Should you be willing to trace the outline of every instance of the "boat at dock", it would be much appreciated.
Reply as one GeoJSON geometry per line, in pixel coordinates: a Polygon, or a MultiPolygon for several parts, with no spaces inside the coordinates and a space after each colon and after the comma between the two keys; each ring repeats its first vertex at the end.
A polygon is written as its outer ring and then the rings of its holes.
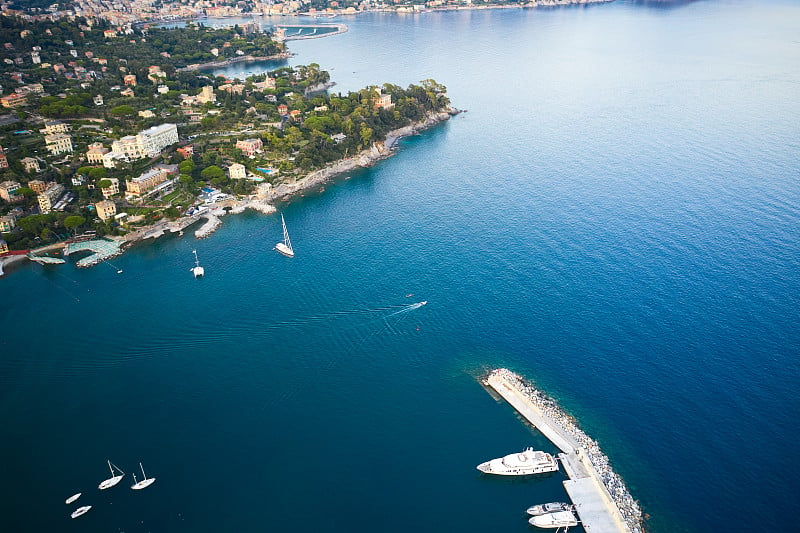
{"type": "Polygon", "coordinates": [[[124,472],[120,469],[111,463],[110,464],[110,460],[107,460],[108,465],[112,475],[112,477],[105,480],[101,482],[98,486],[99,490],[104,490],[112,487],[119,483],[119,482],[124,476],[124,472]],[[115,474],[115,468],[119,473],[120,474],[115,474]]]}
{"type": "Polygon", "coordinates": [[[81,516],[87,512],[93,507],[89,505],[90,506],[84,506],[80,507],[72,513],[71,514],[71,518],[74,519],[80,516],[81,516]]]}
{"type": "Polygon", "coordinates": [[[288,257],[294,257],[294,253],[289,237],[283,214],[281,214],[282,225],[283,229],[283,234],[284,238],[283,242],[280,242],[275,245],[275,249],[280,253],[288,257]]]}
{"type": "Polygon", "coordinates": [[[529,524],[541,528],[551,528],[572,527],[578,524],[577,516],[571,511],[559,511],[557,512],[544,514],[539,516],[534,516],[529,519],[529,524]]]}
{"type": "Polygon", "coordinates": [[[143,479],[140,481],[136,482],[135,474],[133,474],[135,484],[131,486],[131,489],[136,490],[140,490],[145,488],[149,486],[155,482],[156,478],[147,478],[145,473],[143,469],[142,463],[140,461],[140,467],[142,471],[143,479]]]}
{"type": "Polygon", "coordinates": [[[518,476],[553,472],[558,470],[558,465],[556,460],[551,454],[541,451],[536,451],[529,447],[522,452],[510,454],[503,457],[490,460],[477,466],[477,469],[484,473],[497,475],[518,476]]]}
{"type": "Polygon", "coordinates": [[[70,504],[77,500],[81,495],[83,493],[76,493],[65,500],[65,504],[70,504]]]}
{"type": "Polygon", "coordinates": [[[561,502],[552,502],[550,503],[540,504],[532,506],[527,509],[527,513],[533,516],[537,516],[560,511],[569,511],[573,510],[573,505],[561,502]]]}

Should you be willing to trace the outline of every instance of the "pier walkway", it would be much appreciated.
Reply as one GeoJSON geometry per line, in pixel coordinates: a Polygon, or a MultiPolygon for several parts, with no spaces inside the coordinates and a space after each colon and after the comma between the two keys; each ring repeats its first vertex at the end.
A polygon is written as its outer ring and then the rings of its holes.
{"type": "Polygon", "coordinates": [[[597,445],[575,426],[556,406],[553,401],[546,398],[539,392],[523,383],[520,377],[505,369],[499,369],[491,372],[485,383],[494,390],[533,425],[561,451],[559,458],[569,480],[562,482],[573,504],[583,527],[589,533],[641,533],[641,512],[637,504],[627,492],[621,480],[611,469],[597,445]],[[611,484],[614,489],[616,498],[611,495],[607,483],[611,484]],[[595,467],[592,458],[601,465],[595,467]]]}

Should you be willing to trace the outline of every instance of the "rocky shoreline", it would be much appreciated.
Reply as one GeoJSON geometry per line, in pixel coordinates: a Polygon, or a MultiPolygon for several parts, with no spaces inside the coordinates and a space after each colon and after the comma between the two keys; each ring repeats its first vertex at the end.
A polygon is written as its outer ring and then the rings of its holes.
{"type": "Polygon", "coordinates": [[[336,161],[324,168],[310,173],[304,177],[293,182],[280,184],[267,194],[264,198],[268,203],[285,202],[297,195],[322,186],[336,177],[359,168],[368,168],[376,163],[393,155],[400,139],[413,135],[430,128],[463,111],[453,108],[448,108],[445,112],[431,113],[423,120],[407,126],[389,132],[383,142],[378,142],[354,156],[336,161]]]}

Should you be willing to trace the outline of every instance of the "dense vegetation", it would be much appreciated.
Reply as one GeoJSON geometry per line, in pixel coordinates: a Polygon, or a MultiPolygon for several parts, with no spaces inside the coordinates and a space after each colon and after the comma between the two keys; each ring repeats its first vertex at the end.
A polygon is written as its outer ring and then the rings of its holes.
{"type": "Polygon", "coordinates": [[[229,80],[199,71],[177,70],[186,64],[213,59],[209,49],[218,46],[220,58],[248,53],[271,54],[284,49],[262,34],[244,36],[237,28],[214,30],[200,27],[155,29],[105,40],[101,26],[90,30],[81,23],[45,22],[34,24],[36,33],[47,36],[36,40],[43,62],[66,65],[61,72],[30,63],[31,42],[18,31],[27,25],[0,16],[0,37],[11,43],[10,58],[22,58],[22,64],[0,65],[0,78],[5,89],[41,82],[45,94],[28,96],[29,105],[11,112],[0,120],[0,142],[8,157],[10,168],[0,172],[0,181],[19,181],[27,192],[15,204],[0,203],[0,216],[14,209],[19,219],[17,231],[2,236],[15,249],[31,248],[90,228],[100,235],[125,231],[112,223],[102,223],[90,206],[103,198],[100,190],[112,178],[118,179],[123,190],[115,199],[118,209],[139,218],[138,225],[179,216],[195,202],[201,189],[210,185],[235,196],[252,193],[256,181],[245,179],[230,180],[226,168],[236,162],[244,164],[251,176],[273,183],[302,176],[333,161],[350,156],[384,139],[387,133],[449,106],[445,87],[430,79],[404,89],[390,84],[345,94],[328,94],[330,75],[317,64],[280,69],[244,80],[229,80]],[[87,165],[84,154],[89,144],[99,142],[109,147],[112,141],[161,123],[178,123],[182,144],[194,144],[194,155],[185,161],[171,146],[157,158],[121,163],[112,169],[87,165]],[[124,182],[158,163],[180,164],[175,190],[143,202],[129,202],[124,196],[124,182]],[[62,212],[39,215],[35,194],[26,186],[31,179],[59,182],[77,196],[62,212]],[[70,124],[75,153],[51,156],[45,151],[43,136],[37,132],[46,119],[59,118],[70,124]],[[236,141],[257,137],[263,141],[263,150],[248,158],[236,146],[236,141]],[[39,174],[27,174],[19,161],[26,157],[38,158],[43,169],[39,174]],[[216,100],[201,104],[190,99],[204,87],[213,86],[216,100]],[[134,73],[138,80],[130,96],[123,96],[124,75],[134,73]],[[381,94],[391,96],[391,106],[377,106],[381,94]],[[256,86],[268,77],[274,80],[274,89],[256,86]],[[151,66],[157,66],[165,75],[148,77],[151,66]],[[96,105],[93,99],[100,94],[104,104],[96,105]]]}

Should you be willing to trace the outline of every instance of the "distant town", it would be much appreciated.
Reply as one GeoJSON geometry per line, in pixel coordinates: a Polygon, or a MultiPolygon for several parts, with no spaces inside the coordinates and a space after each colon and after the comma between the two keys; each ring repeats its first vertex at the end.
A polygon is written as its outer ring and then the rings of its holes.
{"type": "Polygon", "coordinates": [[[492,7],[531,7],[606,2],[612,0],[531,0],[527,1],[501,0],[429,0],[424,2],[417,0],[363,1],[351,0],[290,0],[284,1],[224,0],[72,0],[56,3],[45,0],[18,0],[0,3],[3,15],[21,17],[27,20],[57,20],[63,18],[84,17],[90,20],[104,20],[113,25],[121,25],[154,21],[180,20],[202,18],[290,15],[307,15],[328,17],[338,15],[350,15],[370,11],[420,12],[424,10],[492,7]]]}
{"type": "Polygon", "coordinates": [[[270,34],[254,23],[216,29],[189,22],[185,27],[168,28],[127,23],[118,26],[103,18],[23,16],[5,13],[0,19],[0,42],[4,51],[0,84],[0,255],[31,254],[53,244],[105,239],[121,245],[156,234],[167,225],[184,228],[207,209],[240,208],[244,202],[260,201],[269,207],[290,184],[313,182],[304,178],[315,171],[369,164],[388,152],[384,142],[394,132],[451,111],[444,86],[431,79],[403,88],[389,83],[346,94],[328,92],[332,85],[329,74],[317,65],[275,68],[245,79],[218,77],[200,67],[242,60],[273,60],[278,67],[289,56],[280,29],[270,34]]]}

